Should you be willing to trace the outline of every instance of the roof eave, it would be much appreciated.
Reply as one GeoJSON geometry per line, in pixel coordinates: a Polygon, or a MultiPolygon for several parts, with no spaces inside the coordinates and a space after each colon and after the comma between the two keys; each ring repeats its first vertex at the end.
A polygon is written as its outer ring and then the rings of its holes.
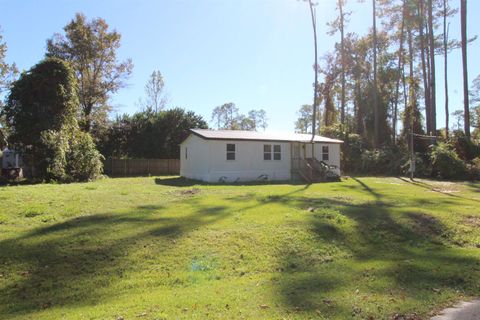
{"type": "MultiPolygon", "coordinates": [[[[313,142],[309,139],[301,140],[296,140],[274,139],[265,139],[243,138],[238,138],[216,137],[210,137],[203,135],[199,132],[196,131],[196,129],[189,129],[190,133],[195,135],[205,140],[229,141],[254,141],[258,142],[262,141],[273,142],[278,142],[289,143],[293,142],[302,143],[311,143],[313,142]]],[[[332,139],[332,141],[314,141],[314,143],[336,144],[340,144],[344,143],[343,141],[339,140],[332,139]]]]}

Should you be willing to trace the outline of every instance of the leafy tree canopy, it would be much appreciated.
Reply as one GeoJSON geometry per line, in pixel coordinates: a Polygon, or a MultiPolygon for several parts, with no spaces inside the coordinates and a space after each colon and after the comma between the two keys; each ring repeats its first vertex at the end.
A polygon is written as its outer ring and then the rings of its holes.
{"type": "Polygon", "coordinates": [[[260,129],[265,130],[268,126],[266,113],[264,109],[256,110],[250,110],[247,115],[240,114],[238,107],[234,103],[230,102],[214,108],[211,118],[211,121],[216,125],[217,129],[232,130],[239,130],[256,131],[260,129]]]}
{"type": "Polygon", "coordinates": [[[120,46],[121,35],[115,30],[110,30],[108,25],[104,19],[96,18],[90,21],[81,13],[77,13],[74,19],[64,27],[65,36],[57,33],[47,41],[47,57],[56,57],[71,62],[79,82],[79,98],[82,109],[81,124],[84,130],[88,132],[93,126],[104,124],[107,120],[107,116],[110,109],[108,102],[109,96],[125,86],[125,81],[132,72],[133,66],[131,59],[120,62],[117,57],[117,50],[120,46]]]}
{"type": "MultiPolygon", "coordinates": [[[[7,44],[3,41],[3,37],[0,32],[0,95],[4,91],[8,89],[14,77],[17,73],[17,69],[15,64],[9,64],[5,61],[7,50],[7,44]]],[[[0,101],[0,107],[2,102],[0,101]]]]}
{"type": "Polygon", "coordinates": [[[108,132],[103,138],[99,145],[102,153],[105,157],[155,158],[179,158],[179,144],[190,135],[189,129],[198,128],[208,128],[206,121],[200,116],[191,111],[186,111],[180,107],[156,113],[151,110],[147,110],[130,115],[123,115],[116,118],[111,125],[108,132]]]}
{"type": "Polygon", "coordinates": [[[14,82],[3,113],[11,132],[10,140],[16,149],[21,150],[30,166],[35,168],[33,176],[40,179],[66,181],[91,180],[100,175],[102,169],[101,156],[97,151],[90,135],[79,130],[76,117],[79,107],[77,85],[74,71],[68,62],[55,58],[47,58],[20,76],[20,79],[14,82]]]}
{"type": "Polygon", "coordinates": [[[77,83],[74,72],[69,63],[55,58],[49,58],[36,65],[28,71],[21,74],[20,78],[13,84],[10,94],[7,99],[7,104],[2,112],[11,132],[10,141],[22,148],[29,148],[39,143],[41,131],[50,130],[60,131],[65,126],[73,127],[77,123],[75,117],[79,107],[77,89],[77,83]]]}

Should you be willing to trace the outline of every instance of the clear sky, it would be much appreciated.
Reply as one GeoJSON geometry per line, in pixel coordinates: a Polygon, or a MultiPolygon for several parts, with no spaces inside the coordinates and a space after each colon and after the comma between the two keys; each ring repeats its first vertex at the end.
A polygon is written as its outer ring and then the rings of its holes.
{"type": "MultiPolygon", "coordinates": [[[[209,122],[212,109],[226,102],[234,102],[244,114],[251,109],[266,109],[269,120],[269,130],[293,130],[296,112],[301,104],[311,104],[313,92],[313,49],[311,23],[306,3],[295,0],[57,0],[0,0],[0,26],[8,46],[7,61],[16,63],[20,69],[28,69],[43,58],[47,39],[64,27],[74,16],[75,12],[83,12],[88,18],[101,17],[122,34],[122,46],[119,52],[120,59],[133,58],[134,70],[127,87],[117,93],[112,101],[117,113],[132,113],[139,110],[137,102],[144,94],[144,85],[153,70],[160,70],[164,76],[171,106],[180,106],[203,115],[209,122]]],[[[339,35],[328,36],[326,23],[336,16],[334,0],[318,0],[318,26],[320,55],[332,49],[339,35]]],[[[461,54],[458,50],[450,55],[450,93],[451,109],[462,108],[461,54]]],[[[371,25],[370,0],[360,4],[352,0],[347,3],[347,8],[353,12],[348,30],[363,34],[371,25]]],[[[444,123],[443,104],[443,57],[437,57],[437,108],[439,128],[444,123]]],[[[469,63],[470,81],[480,73],[480,40],[469,46],[469,63]]],[[[480,1],[469,0],[468,36],[480,33],[478,14],[480,10],[480,1]]],[[[460,38],[459,17],[451,20],[450,37],[460,38]]],[[[460,1],[451,1],[453,6],[458,6],[460,1]]]]}

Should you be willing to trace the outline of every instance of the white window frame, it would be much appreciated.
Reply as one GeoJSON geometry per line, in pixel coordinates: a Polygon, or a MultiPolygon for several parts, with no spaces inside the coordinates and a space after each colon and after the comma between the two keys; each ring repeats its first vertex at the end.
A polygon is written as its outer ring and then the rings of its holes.
{"type": "Polygon", "coordinates": [[[271,161],[272,159],[272,145],[268,144],[264,144],[263,147],[263,160],[266,161],[271,161]]]}
{"type": "Polygon", "coordinates": [[[329,161],[329,146],[322,146],[322,161],[329,161]],[[326,148],[326,152],[325,150],[324,148],[326,148]]]}
{"type": "Polygon", "coordinates": [[[236,159],[236,144],[232,143],[227,143],[226,146],[226,160],[229,161],[235,161],[236,159]],[[229,150],[229,146],[233,146],[233,151],[231,150],[229,150]],[[229,155],[233,155],[233,159],[229,159],[229,155]]]}
{"type": "Polygon", "coordinates": [[[282,145],[278,144],[264,144],[263,147],[263,160],[266,161],[281,161],[282,159],[282,145]],[[276,147],[278,147],[278,151],[275,151],[276,147]],[[278,159],[275,157],[278,156],[278,159]]]}
{"type": "Polygon", "coordinates": [[[282,147],[279,143],[278,145],[273,145],[273,160],[276,161],[281,161],[282,159],[282,147]],[[278,151],[274,150],[277,148],[275,147],[278,147],[278,151]],[[278,154],[278,159],[276,159],[276,157],[278,154]]]}

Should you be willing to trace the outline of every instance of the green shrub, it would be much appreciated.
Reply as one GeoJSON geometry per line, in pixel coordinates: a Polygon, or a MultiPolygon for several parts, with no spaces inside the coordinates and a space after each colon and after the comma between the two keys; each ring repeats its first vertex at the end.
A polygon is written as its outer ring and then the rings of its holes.
{"type": "Polygon", "coordinates": [[[346,172],[360,172],[360,164],[358,159],[360,159],[364,148],[364,143],[360,135],[356,134],[350,134],[345,137],[344,142],[341,146],[341,168],[346,172]]]}
{"type": "Polygon", "coordinates": [[[475,158],[480,156],[480,146],[471,140],[467,139],[463,131],[456,130],[458,131],[454,131],[449,140],[449,144],[453,145],[456,153],[458,154],[459,158],[465,161],[470,161],[475,158]]]}
{"type": "Polygon", "coordinates": [[[27,72],[22,73],[19,79],[13,83],[5,107],[2,111],[0,116],[5,116],[10,132],[9,141],[14,148],[23,153],[23,158],[27,160],[31,178],[41,180],[65,182],[90,180],[100,175],[102,169],[101,156],[96,149],[90,134],[81,132],[78,125],[76,117],[79,111],[78,88],[74,70],[68,62],[54,58],[47,58],[36,65],[27,72]]]}
{"type": "Polygon", "coordinates": [[[320,131],[320,135],[331,138],[336,139],[342,139],[346,136],[346,132],[343,130],[341,125],[337,123],[329,126],[321,126],[320,131]]]}
{"type": "Polygon", "coordinates": [[[66,158],[66,154],[69,148],[68,141],[66,134],[60,131],[47,130],[41,132],[40,145],[36,146],[38,150],[38,155],[39,159],[36,163],[36,171],[43,173],[43,178],[49,181],[51,180],[62,181],[67,179],[67,174],[65,169],[67,161],[66,158]]]}
{"type": "Polygon", "coordinates": [[[432,158],[433,174],[437,177],[443,179],[461,180],[467,178],[467,167],[464,161],[461,160],[457,153],[453,150],[452,146],[445,143],[440,143],[432,147],[431,160],[432,158]]]}
{"type": "Polygon", "coordinates": [[[477,168],[480,170],[480,156],[472,160],[472,164],[477,168]]]}
{"type": "Polygon", "coordinates": [[[78,130],[73,134],[69,150],[66,155],[66,167],[68,178],[74,181],[88,181],[93,180],[99,177],[103,170],[103,165],[102,161],[103,157],[98,151],[90,134],[78,130]]]}
{"type": "Polygon", "coordinates": [[[80,131],[77,127],[68,132],[68,130],[54,131],[53,130],[43,131],[41,135],[41,145],[36,147],[41,151],[39,159],[36,162],[36,170],[42,178],[48,181],[70,182],[75,181],[90,181],[100,176],[103,168],[102,159],[103,158],[96,148],[92,138],[90,134],[80,131]]]}
{"type": "Polygon", "coordinates": [[[398,175],[401,171],[401,165],[403,161],[402,153],[398,149],[394,148],[387,148],[385,149],[367,150],[363,152],[360,158],[360,173],[371,174],[394,175],[398,175]]]}
{"type": "Polygon", "coordinates": [[[471,180],[480,180],[480,156],[473,159],[468,165],[467,163],[468,178],[471,180]]]}
{"type": "MultiPolygon", "coordinates": [[[[431,177],[432,171],[431,161],[429,153],[425,153],[415,152],[415,166],[414,177],[421,177],[426,178],[431,177]]],[[[402,174],[406,175],[410,175],[410,166],[411,158],[409,153],[404,154],[403,164],[401,170],[402,174]]]]}

